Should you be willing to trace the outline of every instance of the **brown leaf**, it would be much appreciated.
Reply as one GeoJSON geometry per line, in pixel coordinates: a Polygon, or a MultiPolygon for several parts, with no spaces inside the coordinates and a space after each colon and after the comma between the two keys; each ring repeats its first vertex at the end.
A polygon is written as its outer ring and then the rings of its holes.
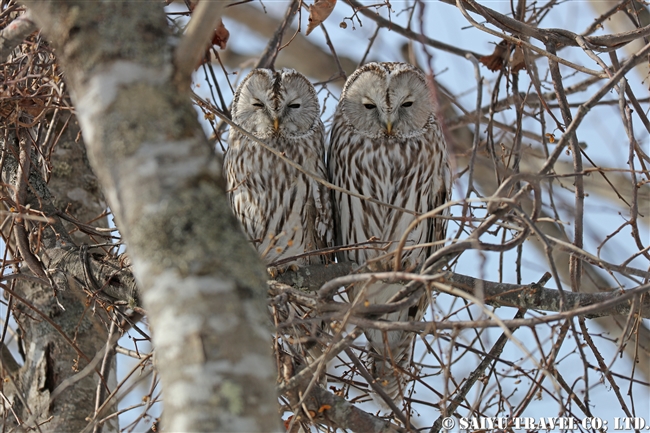
{"type": "Polygon", "coordinates": [[[309,35],[313,29],[318,26],[327,19],[333,10],[336,4],[336,0],[317,0],[310,8],[310,14],[308,20],[308,26],[305,35],[309,35]]]}
{"type": "Polygon", "coordinates": [[[508,57],[508,43],[505,39],[495,46],[494,52],[490,55],[481,57],[479,61],[485,65],[489,70],[494,71],[500,70],[508,57]]]}
{"type": "Polygon", "coordinates": [[[222,50],[226,48],[226,45],[229,39],[230,33],[225,27],[221,19],[216,29],[214,30],[213,37],[209,45],[206,49],[205,54],[199,62],[196,67],[197,69],[203,64],[209,63],[211,60],[211,51],[212,47],[216,45],[222,50]]]}
{"type": "Polygon", "coordinates": [[[212,44],[219,46],[221,50],[225,49],[230,35],[229,31],[225,27],[222,21],[220,19],[217,29],[216,29],[212,40],[212,44]]]}
{"type": "Polygon", "coordinates": [[[293,420],[293,415],[292,415],[288,417],[288,419],[283,421],[285,429],[288,430],[291,424],[292,418],[293,420]]]}
{"type": "Polygon", "coordinates": [[[516,46],[512,56],[510,60],[511,70],[512,73],[518,73],[521,69],[525,69],[526,67],[523,50],[520,46],[516,46]]]}

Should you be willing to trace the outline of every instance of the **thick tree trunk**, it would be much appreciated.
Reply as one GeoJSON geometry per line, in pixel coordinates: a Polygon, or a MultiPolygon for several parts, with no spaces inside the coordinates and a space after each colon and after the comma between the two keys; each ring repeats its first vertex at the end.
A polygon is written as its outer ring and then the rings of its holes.
{"type": "MultiPolygon", "coordinates": [[[[30,241],[32,251],[39,244],[40,259],[47,268],[56,270],[50,273],[54,286],[42,279],[38,282],[17,278],[8,296],[13,305],[13,313],[19,325],[24,352],[24,364],[18,369],[5,369],[5,377],[11,378],[5,385],[3,392],[7,399],[3,414],[5,426],[13,426],[20,422],[32,427],[37,424],[45,431],[81,431],[87,424],[86,418],[94,413],[98,382],[107,387],[108,370],[102,379],[94,372],[99,370],[97,361],[89,369],[89,374],[78,374],[96,357],[103,357],[107,334],[106,315],[100,310],[95,312],[90,309],[85,294],[71,276],[84,274],[82,269],[71,272],[72,267],[79,264],[72,238],[68,237],[66,229],[58,222],[50,226],[42,226],[40,242],[30,241]],[[56,399],[53,394],[58,387],[74,377],[78,380],[56,399]]],[[[53,215],[51,190],[58,196],[60,206],[67,207],[71,216],[87,221],[101,214],[101,195],[85,157],[83,143],[75,143],[75,127],[71,127],[59,140],[51,182],[48,189],[39,174],[38,158],[32,152],[30,178],[22,177],[25,190],[25,199],[18,204],[53,215]]],[[[6,189],[7,197],[16,197],[21,181],[19,163],[19,153],[32,148],[31,140],[25,137],[18,139],[10,133],[4,144],[5,153],[2,174],[4,183],[14,187],[6,189]]],[[[22,254],[11,235],[22,236],[10,224],[4,234],[10,240],[8,247],[15,255],[22,254]]],[[[26,234],[37,234],[38,223],[28,220],[23,222],[27,227],[26,234]]],[[[103,432],[118,431],[117,419],[109,421],[103,432]]],[[[91,240],[83,234],[77,234],[76,242],[87,242],[91,240]]],[[[105,218],[94,225],[107,226],[105,218]]],[[[20,274],[30,274],[25,266],[20,274]]],[[[115,402],[108,407],[116,409],[115,402]]]]}
{"type": "Polygon", "coordinates": [[[112,3],[35,1],[28,3],[37,24],[55,45],[77,110],[89,156],[128,248],[150,322],[165,399],[163,423],[167,431],[279,431],[275,385],[276,372],[272,362],[264,269],[227,205],[219,162],[207,143],[189,99],[189,89],[177,89],[172,81],[171,48],[167,22],[161,5],[150,3],[112,3]]]}

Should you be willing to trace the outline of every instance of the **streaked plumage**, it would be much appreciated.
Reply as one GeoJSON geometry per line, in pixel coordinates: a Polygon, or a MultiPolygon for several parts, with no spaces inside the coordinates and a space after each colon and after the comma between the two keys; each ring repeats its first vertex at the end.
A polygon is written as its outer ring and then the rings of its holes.
{"type": "MultiPolygon", "coordinates": [[[[223,160],[231,206],[248,236],[267,264],[333,245],[333,220],[330,194],[327,188],[291,166],[233,128],[230,132],[229,147],[223,160]]],[[[267,69],[256,69],[247,75],[236,90],[232,106],[232,118],[234,122],[309,171],[324,179],[326,175],[325,161],[324,127],[320,119],[320,107],[314,88],[304,76],[293,70],[272,71],[267,69]]],[[[293,262],[299,264],[318,263],[324,260],[322,256],[310,256],[293,262]]]]}
{"type": "MultiPolygon", "coordinates": [[[[370,63],[357,70],[346,82],[335,115],[331,135],[328,162],[331,182],[346,189],[422,214],[444,204],[450,196],[450,174],[446,147],[440,127],[435,116],[425,76],[411,65],[400,63],[370,63]]],[[[367,241],[372,237],[392,243],[385,252],[374,249],[356,249],[342,253],[339,258],[361,264],[395,250],[398,242],[415,216],[334,191],[334,202],[338,245],[349,245],[367,241]]],[[[387,332],[388,349],[384,343],[382,332],[368,329],[366,335],[371,347],[370,370],[377,381],[396,402],[401,400],[408,377],[397,372],[409,369],[412,352],[413,334],[396,331],[387,332]]],[[[446,222],[442,219],[430,219],[418,225],[408,236],[407,247],[444,239],[446,235],[446,222]]],[[[367,301],[376,304],[386,303],[403,285],[378,282],[367,288],[367,301]]],[[[404,250],[402,257],[402,268],[411,270],[423,263],[434,247],[426,247],[404,250]]],[[[393,321],[421,320],[428,305],[427,297],[423,296],[419,304],[409,310],[385,315],[382,319],[393,321]]],[[[391,256],[379,262],[374,262],[371,268],[378,270],[392,270],[391,256]]],[[[351,299],[359,294],[361,285],[351,287],[351,299]]]]}

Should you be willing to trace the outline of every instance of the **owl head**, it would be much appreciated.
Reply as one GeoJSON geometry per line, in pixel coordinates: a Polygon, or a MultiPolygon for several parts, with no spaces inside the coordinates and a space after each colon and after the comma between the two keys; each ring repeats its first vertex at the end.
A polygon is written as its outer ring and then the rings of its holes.
{"type": "Polygon", "coordinates": [[[405,63],[368,63],[355,71],[348,79],[342,92],[339,107],[346,122],[349,126],[361,133],[372,137],[385,136],[408,137],[421,134],[431,120],[434,111],[425,77],[417,68],[405,63]]]}
{"type": "Polygon", "coordinates": [[[232,119],[242,127],[258,137],[266,137],[274,135],[289,137],[301,136],[307,133],[319,123],[320,108],[314,87],[302,74],[290,69],[284,69],[280,71],[274,71],[267,69],[254,69],[243,80],[235,93],[232,108],[232,119]]]}

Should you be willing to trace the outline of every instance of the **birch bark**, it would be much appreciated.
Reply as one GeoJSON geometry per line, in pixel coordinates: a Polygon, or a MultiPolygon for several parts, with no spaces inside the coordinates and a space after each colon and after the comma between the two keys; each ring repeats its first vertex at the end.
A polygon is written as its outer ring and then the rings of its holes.
{"type": "Polygon", "coordinates": [[[276,375],[272,361],[264,269],[227,205],[219,162],[208,144],[189,99],[189,89],[177,89],[173,82],[172,40],[161,4],[142,2],[103,3],[62,1],[28,1],[35,22],[55,45],[77,112],[89,156],[128,249],[150,323],[164,394],[164,428],[169,431],[279,431],[275,385],[276,375]]]}

